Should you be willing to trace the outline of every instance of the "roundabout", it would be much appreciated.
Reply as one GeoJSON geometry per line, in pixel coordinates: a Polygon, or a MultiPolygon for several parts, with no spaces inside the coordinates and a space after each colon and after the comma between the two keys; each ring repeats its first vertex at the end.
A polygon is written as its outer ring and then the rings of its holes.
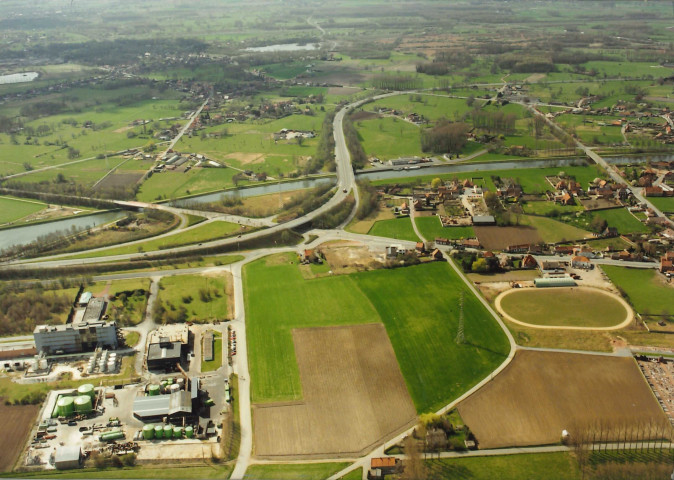
{"type": "Polygon", "coordinates": [[[511,289],[500,294],[495,301],[495,306],[499,313],[508,321],[526,327],[544,329],[588,330],[617,330],[627,327],[634,319],[632,309],[626,301],[617,295],[601,289],[589,287],[558,287],[556,288],[537,288],[511,289]]]}

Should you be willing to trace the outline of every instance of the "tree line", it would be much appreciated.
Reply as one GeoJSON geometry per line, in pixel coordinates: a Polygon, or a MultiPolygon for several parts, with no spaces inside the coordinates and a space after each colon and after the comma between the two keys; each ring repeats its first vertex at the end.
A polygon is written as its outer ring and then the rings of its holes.
{"type": "Polygon", "coordinates": [[[372,83],[373,87],[382,90],[393,90],[397,91],[402,90],[414,90],[422,87],[422,82],[419,78],[407,75],[391,74],[380,74],[382,75],[377,75],[373,78],[372,83]]]}
{"type": "Polygon", "coordinates": [[[513,113],[505,113],[501,111],[489,111],[476,108],[471,112],[471,116],[474,127],[484,130],[491,133],[513,134],[516,130],[516,121],[519,117],[513,113]]]}
{"type": "Polygon", "coordinates": [[[344,117],[343,124],[343,129],[346,142],[351,158],[352,167],[355,169],[360,169],[364,167],[367,161],[367,155],[364,150],[360,141],[359,135],[353,123],[351,116],[351,112],[344,117]]]}
{"type": "Polygon", "coordinates": [[[325,114],[315,155],[305,165],[303,173],[308,174],[317,172],[326,167],[330,171],[335,171],[336,166],[334,156],[334,150],[335,146],[333,130],[333,124],[336,112],[334,110],[325,114]]]}

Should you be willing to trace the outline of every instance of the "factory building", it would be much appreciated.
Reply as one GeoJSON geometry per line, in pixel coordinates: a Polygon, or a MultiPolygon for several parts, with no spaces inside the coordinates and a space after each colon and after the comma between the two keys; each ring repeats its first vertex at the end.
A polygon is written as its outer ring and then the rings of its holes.
{"type": "Polygon", "coordinates": [[[53,326],[41,325],[36,327],[34,331],[34,340],[37,351],[47,354],[76,353],[93,350],[98,347],[116,349],[118,345],[117,327],[115,322],[98,321],[82,322],[74,324],[57,325],[53,326]]]}
{"type": "Polygon", "coordinates": [[[183,355],[183,343],[180,341],[172,341],[167,337],[161,337],[157,343],[151,343],[148,348],[147,363],[148,370],[163,371],[172,371],[176,369],[176,365],[181,362],[183,355]]]}
{"type": "Polygon", "coordinates": [[[61,470],[79,468],[81,464],[81,458],[82,456],[80,446],[61,446],[56,449],[54,457],[54,465],[56,469],[61,470]]]}

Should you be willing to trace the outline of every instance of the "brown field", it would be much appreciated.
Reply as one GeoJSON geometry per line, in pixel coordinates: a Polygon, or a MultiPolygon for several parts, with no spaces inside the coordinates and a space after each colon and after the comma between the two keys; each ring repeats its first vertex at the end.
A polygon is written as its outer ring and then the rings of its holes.
{"type": "Polygon", "coordinates": [[[138,182],[145,174],[144,170],[135,172],[119,173],[113,173],[109,175],[95,187],[98,190],[104,190],[119,187],[131,186],[138,182]]]}
{"type": "Polygon", "coordinates": [[[574,426],[581,425],[585,427],[602,423],[614,426],[635,426],[652,421],[656,422],[667,421],[664,414],[633,358],[520,350],[508,367],[491,382],[460,404],[458,408],[463,419],[475,435],[481,448],[494,448],[550,444],[559,443],[562,430],[566,429],[572,432],[574,426]]]}
{"type": "Polygon", "coordinates": [[[357,93],[363,89],[356,87],[329,87],[327,93],[331,95],[349,95],[357,93]]]}
{"type": "Polygon", "coordinates": [[[492,250],[502,250],[510,245],[529,244],[534,244],[542,241],[536,229],[529,227],[504,227],[488,226],[486,227],[474,227],[474,230],[482,246],[487,249],[492,250]]]}
{"type": "Polygon", "coordinates": [[[8,406],[0,402],[0,417],[3,421],[4,426],[4,433],[0,438],[0,472],[8,471],[13,467],[25,444],[29,433],[38,413],[40,407],[36,405],[16,406],[8,406]]]}
{"type": "Polygon", "coordinates": [[[393,349],[382,323],[341,327],[326,327],[299,329],[292,331],[304,397],[302,401],[278,404],[254,405],[254,422],[255,456],[260,457],[313,457],[358,456],[379,441],[414,424],[416,413],[397,362],[393,349]]]}

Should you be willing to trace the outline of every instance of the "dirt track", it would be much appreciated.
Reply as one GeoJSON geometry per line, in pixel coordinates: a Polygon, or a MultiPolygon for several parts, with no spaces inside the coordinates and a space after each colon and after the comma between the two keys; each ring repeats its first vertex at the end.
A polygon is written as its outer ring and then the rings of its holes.
{"type": "Polygon", "coordinates": [[[346,327],[325,327],[294,330],[293,335],[303,392],[303,401],[280,404],[254,405],[254,422],[255,456],[269,458],[288,457],[355,456],[379,440],[413,424],[416,413],[384,327],[381,323],[346,327]]]}
{"type": "Polygon", "coordinates": [[[664,414],[642,375],[633,358],[520,350],[506,370],[483,388],[460,404],[458,408],[463,419],[477,437],[480,449],[551,444],[559,442],[563,428],[572,431],[574,426],[581,425],[585,427],[603,422],[615,426],[628,424],[635,426],[650,421],[666,421],[664,414]]]}

